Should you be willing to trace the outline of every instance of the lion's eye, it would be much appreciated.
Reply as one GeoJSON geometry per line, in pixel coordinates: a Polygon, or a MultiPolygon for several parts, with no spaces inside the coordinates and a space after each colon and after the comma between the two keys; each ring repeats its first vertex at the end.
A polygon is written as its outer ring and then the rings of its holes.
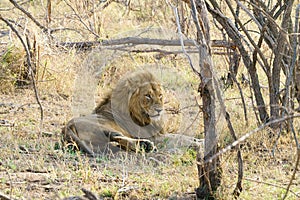
{"type": "Polygon", "coordinates": [[[151,100],[151,98],[152,98],[150,94],[146,94],[145,96],[147,100],[151,100]]]}

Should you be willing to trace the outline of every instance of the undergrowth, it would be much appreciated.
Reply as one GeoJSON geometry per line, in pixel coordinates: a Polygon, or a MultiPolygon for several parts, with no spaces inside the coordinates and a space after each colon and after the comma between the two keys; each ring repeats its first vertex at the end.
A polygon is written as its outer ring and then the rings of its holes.
{"type": "MultiPolygon", "coordinates": [[[[122,153],[113,158],[107,156],[91,158],[77,151],[64,151],[58,144],[61,138],[61,129],[73,116],[74,91],[80,86],[75,84],[77,78],[81,76],[81,70],[90,67],[87,63],[91,52],[57,47],[49,44],[48,38],[30,21],[26,25],[36,36],[38,50],[35,59],[37,65],[36,72],[37,87],[44,110],[43,128],[39,133],[39,109],[34,96],[30,79],[25,80],[27,74],[24,52],[15,36],[2,38],[1,42],[0,78],[0,193],[16,199],[61,199],[72,196],[83,196],[82,188],[87,189],[103,199],[195,199],[195,188],[199,186],[196,157],[197,152],[190,150],[173,151],[142,155],[122,153]],[[26,87],[20,87],[20,81],[26,81],[26,87]]],[[[175,55],[162,56],[158,53],[125,53],[103,67],[103,72],[98,76],[95,94],[95,102],[99,101],[105,92],[109,91],[123,74],[131,70],[152,66],[159,70],[157,74],[167,84],[165,88],[172,91],[179,100],[183,103],[180,108],[183,115],[183,122],[180,130],[185,134],[203,138],[203,128],[201,106],[201,99],[198,95],[199,80],[190,68],[185,56],[175,55]]],[[[283,133],[275,147],[275,140],[270,140],[267,129],[255,134],[241,144],[244,167],[243,189],[240,199],[278,199],[282,198],[293,171],[295,163],[295,143],[290,133],[283,133]]],[[[128,32],[142,28],[163,27],[169,31],[176,33],[172,9],[162,1],[152,2],[147,7],[147,2],[132,1],[138,10],[131,10],[120,3],[114,2],[108,8],[102,10],[93,16],[96,33],[104,39],[126,36],[128,32]]],[[[236,134],[240,137],[257,127],[248,84],[243,87],[248,113],[248,125],[245,121],[240,96],[236,85],[224,91],[224,98],[227,109],[231,117],[236,134]]],[[[53,23],[70,25],[70,30],[57,32],[55,36],[56,42],[92,40],[95,36],[79,22],[70,7],[66,6],[63,1],[53,0],[53,17],[57,17],[53,23]]],[[[223,172],[222,183],[216,194],[219,199],[233,199],[232,195],[237,179],[238,168],[235,149],[222,155],[221,164],[223,172]]],[[[44,1],[31,1],[25,5],[39,21],[44,19],[44,1]]],[[[217,78],[228,72],[225,56],[213,55],[217,78]]],[[[221,149],[234,141],[226,128],[226,121],[221,121],[219,127],[221,149]]],[[[86,12],[92,6],[89,1],[76,1],[76,9],[84,21],[89,18],[86,12]]],[[[300,192],[299,188],[300,180],[298,172],[291,188],[288,199],[299,199],[300,192]]],[[[5,16],[22,21],[18,10],[5,11],[5,16]]],[[[11,7],[10,3],[1,1],[0,8],[11,7]]],[[[299,134],[300,124],[295,119],[295,127],[299,134]]],[[[82,82],[83,89],[92,86],[82,82]]],[[[83,102],[82,106],[89,107],[88,102],[83,102]]],[[[1,29],[9,29],[1,24],[1,29]]],[[[238,75],[238,79],[243,72],[243,68],[238,75]]],[[[213,37],[218,38],[217,32],[213,37]]],[[[190,35],[194,34],[191,30],[190,35]]]]}

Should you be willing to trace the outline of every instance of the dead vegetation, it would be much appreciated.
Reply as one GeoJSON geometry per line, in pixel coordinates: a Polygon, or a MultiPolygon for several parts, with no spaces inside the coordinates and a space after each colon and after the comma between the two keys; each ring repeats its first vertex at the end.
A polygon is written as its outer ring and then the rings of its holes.
{"type": "MultiPolygon", "coordinates": [[[[181,102],[180,112],[185,120],[180,129],[185,134],[203,138],[202,109],[201,99],[198,95],[198,80],[185,57],[180,52],[182,47],[176,46],[144,45],[145,38],[160,39],[173,39],[177,37],[176,22],[170,2],[158,1],[97,1],[49,0],[19,1],[8,0],[0,2],[0,15],[16,28],[28,47],[32,63],[32,72],[28,67],[26,52],[16,35],[2,20],[0,24],[0,157],[0,199],[67,199],[76,196],[81,198],[96,199],[196,199],[195,190],[199,185],[195,150],[186,151],[175,149],[169,152],[161,152],[157,154],[135,155],[124,153],[113,159],[107,157],[89,158],[79,152],[63,152],[59,144],[61,128],[65,123],[80,111],[77,103],[88,111],[115,82],[127,71],[139,68],[155,69],[167,88],[171,90],[181,102]],[[141,39],[144,44],[122,43],[93,51],[83,46],[74,46],[75,42],[102,42],[117,41],[128,37],[141,39]],[[36,100],[30,75],[33,71],[36,87],[43,110],[42,123],[41,127],[40,108],[36,100]],[[78,93],[86,93],[88,86],[94,96],[75,100],[78,93]],[[83,76],[82,69],[90,68],[93,75],[87,79],[77,79],[83,76]],[[162,27],[164,32],[156,31],[156,27],[162,27]],[[28,13],[36,20],[29,19],[28,13]],[[78,87],[78,83],[82,85],[84,89],[78,87]],[[17,7],[23,7],[25,12],[17,7]]],[[[299,187],[300,183],[299,173],[292,178],[299,155],[295,151],[295,140],[288,130],[283,130],[279,139],[270,138],[271,127],[258,131],[240,144],[244,166],[243,189],[240,195],[240,199],[280,199],[284,197],[287,187],[292,180],[287,199],[299,199],[300,193],[299,187]]],[[[255,129],[259,120],[255,114],[258,108],[254,107],[252,90],[247,71],[242,64],[235,77],[241,88],[236,84],[229,84],[227,75],[230,63],[228,56],[232,49],[231,43],[220,44],[215,42],[213,60],[217,78],[225,77],[224,92],[224,100],[238,138],[255,129]],[[247,108],[248,114],[246,123],[243,107],[247,108]],[[244,104],[241,98],[239,88],[244,92],[244,104]]],[[[221,155],[222,182],[216,193],[217,199],[231,199],[237,181],[238,167],[235,150],[230,150],[221,155]]],[[[179,8],[182,23],[181,30],[188,37],[195,38],[196,33],[194,29],[188,5],[183,3],[173,4],[179,8]]],[[[220,121],[218,126],[220,134],[220,147],[225,147],[235,141],[225,127],[225,121],[220,121]]],[[[268,97],[268,84],[262,68],[258,68],[261,92],[264,98],[268,97]]],[[[212,40],[223,38],[216,28],[212,28],[212,40]]],[[[295,118],[293,122],[297,138],[300,130],[299,118],[295,118]]],[[[187,50],[196,64],[195,48],[187,46],[187,50]]],[[[271,55],[268,50],[264,49],[266,57],[271,55]]]]}

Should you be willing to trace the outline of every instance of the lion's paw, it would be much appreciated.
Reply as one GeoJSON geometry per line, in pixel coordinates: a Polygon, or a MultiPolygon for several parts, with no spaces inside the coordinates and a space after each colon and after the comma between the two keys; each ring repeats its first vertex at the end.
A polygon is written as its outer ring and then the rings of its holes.
{"type": "Polygon", "coordinates": [[[156,152],[157,150],[156,145],[155,147],[154,143],[149,140],[145,140],[147,139],[143,140],[139,140],[138,142],[139,144],[139,148],[141,151],[145,151],[147,153],[152,152],[156,152]]]}

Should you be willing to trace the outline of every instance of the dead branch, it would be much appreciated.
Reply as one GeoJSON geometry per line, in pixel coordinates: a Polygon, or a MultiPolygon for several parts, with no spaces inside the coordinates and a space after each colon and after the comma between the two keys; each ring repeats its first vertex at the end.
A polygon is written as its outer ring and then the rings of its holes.
{"type": "MultiPolygon", "coordinates": [[[[191,58],[187,52],[186,52],[184,43],[183,34],[181,30],[181,27],[179,19],[178,11],[177,7],[172,5],[174,13],[176,19],[177,29],[178,27],[178,32],[180,40],[180,45],[182,49],[182,51],[186,57],[189,62],[189,64],[194,73],[198,75],[199,77],[200,75],[200,74],[195,68],[192,62],[191,58]]],[[[194,42],[194,46],[196,46],[195,44],[195,40],[194,42]]]]}
{"type": "Polygon", "coordinates": [[[0,199],[3,200],[11,200],[13,199],[1,193],[0,194],[0,199]]]}
{"type": "Polygon", "coordinates": [[[14,6],[22,12],[28,17],[41,29],[42,29],[43,32],[48,32],[48,29],[40,23],[27,11],[22,7],[14,0],[9,0],[14,6]]]}
{"type": "Polygon", "coordinates": [[[47,22],[47,26],[51,21],[51,10],[52,12],[51,7],[51,0],[47,0],[47,10],[46,14],[47,20],[46,19],[47,22]]]}
{"type": "Polygon", "coordinates": [[[77,196],[68,197],[63,199],[64,200],[87,200],[85,199],[90,200],[100,200],[95,194],[90,191],[86,189],[82,188],[81,190],[84,194],[83,197],[77,196]]]}
{"type": "Polygon", "coordinates": [[[286,199],[287,195],[290,190],[290,188],[293,182],[294,179],[295,181],[296,172],[297,172],[300,160],[300,148],[298,145],[297,150],[297,158],[294,170],[288,186],[286,189],[286,192],[284,198],[283,196],[283,200],[286,199]]]}
{"type": "Polygon", "coordinates": [[[85,197],[89,200],[97,200],[98,199],[95,194],[94,194],[90,191],[86,189],[82,188],[81,190],[85,193],[84,197],[85,197]]]}
{"type": "MultiPolygon", "coordinates": [[[[239,145],[237,148],[238,167],[238,180],[236,184],[236,186],[234,190],[233,194],[235,197],[239,197],[241,192],[242,192],[242,188],[243,170],[243,163],[241,151],[239,145]]],[[[234,140],[237,140],[237,136],[236,135],[233,127],[231,122],[229,113],[226,110],[225,117],[229,131],[234,140]]]]}
{"type": "Polygon", "coordinates": [[[67,6],[71,8],[75,15],[78,19],[80,22],[81,23],[82,23],[85,28],[97,38],[100,38],[100,36],[89,27],[83,20],[75,10],[72,6],[73,5],[69,4],[66,0],[63,1],[67,4],[67,6]]]}
{"type": "MultiPolygon", "coordinates": [[[[288,31],[290,18],[293,6],[293,1],[288,1],[285,3],[287,7],[284,12],[282,21],[281,22],[281,28],[278,35],[276,48],[274,50],[274,56],[272,72],[272,81],[270,85],[272,86],[270,90],[270,110],[271,118],[275,119],[279,117],[280,115],[279,111],[280,111],[279,105],[280,89],[280,74],[282,67],[283,69],[282,60],[284,59],[284,55],[283,55],[289,43],[286,39],[288,31]]],[[[274,124],[273,123],[272,128],[278,128],[278,124],[274,124]]]]}
{"type": "MultiPolygon", "coordinates": [[[[114,50],[123,51],[127,52],[136,53],[159,53],[161,55],[176,55],[184,53],[180,50],[169,51],[156,48],[140,49],[133,49],[127,46],[128,47],[110,47],[107,49],[114,50]]],[[[190,48],[191,49],[186,50],[187,53],[199,53],[198,50],[190,48]]],[[[158,55],[157,57],[159,57],[158,55]]]]}
{"type": "MultiPolygon", "coordinates": [[[[285,187],[271,183],[266,182],[250,178],[246,178],[248,177],[244,178],[245,180],[258,183],[263,184],[270,186],[276,187],[278,188],[285,189],[285,187]]],[[[291,190],[289,191],[297,197],[300,197],[300,195],[291,190]]]]}
{"type": "MultiPolygon", "coordinates": [[[[149,45],[170,46],[181,46],[181,41],[179,40],[172,40],[156,39],[146,38],[130,37],[126,37],[124,38],[108,40],[95,41],[73,42],[66,42],[60,43],[55,46],[59,47],[70,48],[74,48],[78,50],[90,50],[98,46],[111,46],[126,45],[130,46],[139,45],[149,45]]],[[[233,49],[235,48],[234,44],[231,42],[226,41],[222,40],[211,40],[211,47],[215,47],[233,49]]],[[[195,47],[195,41],[193,40],[183,40],[183,45],[186,47],[195,47]]]]}
{"type": "Polygon", "coordinates": [[[235,20],[239,25],[245,34],[248,39],[255,49],[260,56],[260,58],[261,58],[263,62],[265,67],[269,66],[269,65],[263,53],[260,49],[260,47],[256,45],[256,44],[249,33],[248,32],[243,24],[240,19],[236,16],[234,11],[229,0],[225,0],[227,4],[227,5],[230,9],[232,14],[235,18],[235,20]]]}
{"type": "MultiPolygon", "coordinates": [[[[252,108],[255,115],[257,126],[261,125],[260,124],[259,115],[257,112],[257,109],[254,102],[254,95],[252,89],[253,85],[251,79],[247,80],[244,75],[243,73],[242,76],[244,80],[243,82],[245,82],[249,85],[250,97],[252,108]]],[[[248,76],[250,76],[249,73],[248,71],[248,76]]]]}
{"type": "MultiPolygon", "coordinates": [[[[4,119],[0,119],[0,126],[7,127],[13,127],[14,125],[14,123],[10,123],[9,121],[4,119]]],[[[2,114],[1,111],[0,114],[2,114]]]]}
{"type": "Polygon", "coordinates": [[[39,129],[40,134],[42,132],[43,118],[44,114],[43,109],[43,107],[41,103],[37,89],[36,82],[34,75],[34,72],[32,67],[31,60],[30,52],[28,47],[19,33],[9,21],[3,18],[1,14],[0,15],[0,20],[1,20],[6,23],[17,36],[21,42],[26,52],[27,62],[30,76],[31,76],[32,81],[35,94],[36,100],[39,106],[40,110],[40,125],[39,129]]]}
{"type": "Polygon", "coordinates": [[[205,161],[206,162],[211,162],[215,159],[219,157],[221,155],[236,147],[238,145],[243,142],[251,136],[256,133],[271,125],[275,123],[280,123],[290,119],[299,118],[300,118],[300,114],[294,114],[296,115],[291,115],[283,117],[284,118],[279,118],[275,120],[270,121],[249,132],[244,135],[235,141],[231,144],[224,148],[214,155],[205,161]]]}
{"type": "Polygon", "coordinates": [[[214,9],[208,4],[207,3],[207,8],[210,13],[218,23],[220,23],[226,33],[229,37],[234,43],[239,50],[240,53],[242,57],[243,62],[249,73],[251,78],[251,81],[254,87],[253,88],[255,98],[259,113],[260,120],[263,122],[267,121],[269,118],[269,116],[267,112],[264,99],[261,91],[259,85],[260,82],[256,72],[256,69],[243,42],[244,38],[239,31],[232,21],[227,17],[218,9],[217,10],[218,5],[216,3],[212,5],[216,8],[214,9]]]}
{"type": "MultiPolygon", "coordinates": [[[[218,87],[218,82],[213,76],[213,79],[215,83],[215,91],[217,96],[218,102],[219,100],[221,110],[221,114],[224,114],[228,129],[229,129],[230,133],[234,140],[237,140],[237,137],[234,130],[233,126],[231,122],[229,113],[226,111],[226,107],[223,99],[219,88],[218,87]]],[[[242,156],[239,145],[237,147],[238,169],[238,180],[236,184],[233,194],[235,198],[239,197],[239,196],[242,191],[242,187],[243,171],[243,163],[242,156]]],[[[236,80],[235,76],[234,79],[236,80]]]]}
{"type": "Polygon", "coordinates": [[[247,126],[249,123],[247,115],[247,112],[245,100],[243,92],[240,84],[237,80],[235,76],[233,76],[231,77],[236,84],[238,88],[241,98],[243,107],[244,116],[246,124],[247,126]]]}

